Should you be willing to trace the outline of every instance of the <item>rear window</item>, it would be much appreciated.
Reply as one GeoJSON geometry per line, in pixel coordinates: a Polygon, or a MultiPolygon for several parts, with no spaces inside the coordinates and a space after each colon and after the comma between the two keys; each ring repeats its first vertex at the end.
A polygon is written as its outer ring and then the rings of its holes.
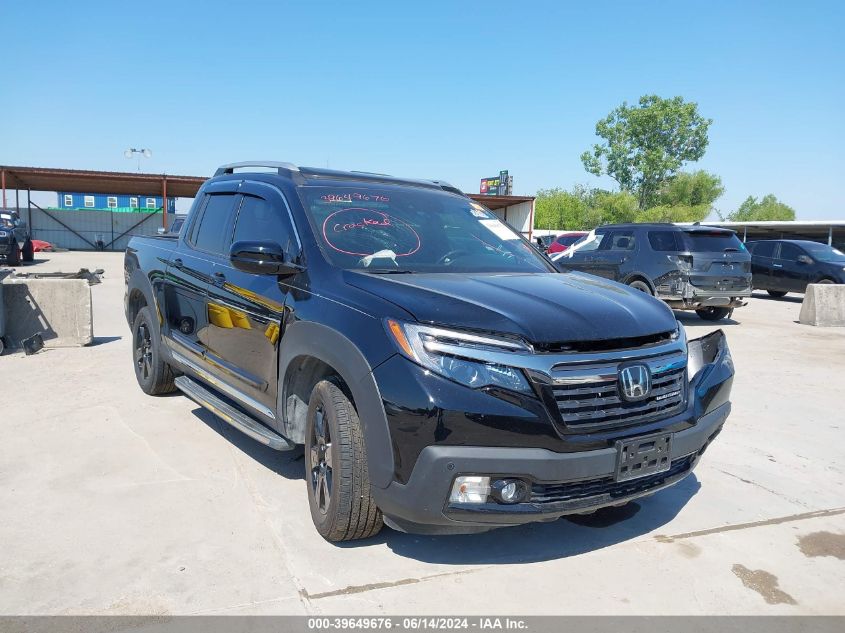
{"type": "Polygon", "coordinates": [[[680,234],[676,231],[649,231],[648,236],[649,242],[653,250],[663,252],[675,252],[683,250],[679,245],[675,237],[680,234]]]}
{"type": "Polygon", "coordinates": [[[683,239],[687,250],[691,252],[711,252],[742,251],[746,249],[735,233],[719,232],[713,232],[684,232],[683,239]]]}

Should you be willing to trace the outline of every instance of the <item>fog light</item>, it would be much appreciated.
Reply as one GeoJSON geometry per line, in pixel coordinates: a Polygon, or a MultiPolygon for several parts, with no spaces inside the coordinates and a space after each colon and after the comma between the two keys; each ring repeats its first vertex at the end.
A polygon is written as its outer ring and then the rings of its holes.
{"type": "Polygon", "coordinates": [[[449,500],[452,503],[485,503],[490,493],[490,478],[478,476],[460,476],[455,479],[449,500]]]}
{"type": "Polygon", "coordinates": [[[527,496],[528,486],[523,480],[516,479],[495,480],[491,486],[491,493],[495,500],[501,503],[511,504],[526,500],[527,496]]]}

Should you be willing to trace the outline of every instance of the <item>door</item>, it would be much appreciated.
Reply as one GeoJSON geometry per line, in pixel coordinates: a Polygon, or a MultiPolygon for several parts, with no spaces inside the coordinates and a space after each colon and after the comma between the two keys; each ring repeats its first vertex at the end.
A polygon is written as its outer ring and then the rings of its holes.
{"type": "Polygon", "coordinates": [[[786,242],[781,242],[777,259],[773,263],[774,276],[778,278],[779,284],[779,289],[789,292],[805,292],[810,277],[811,267],[799,261],[799,257],[806,254],[799,246],[786,242]]]}
{"type": "Polygon", "coordinates": [[[751,255],[752,287],[762,289],[777,289],[777,285],[773,281],[772,276],[773,258],[777,244],[775,241],[761,241],[754,244],[751,255]]]}
{"type": "MultiPolygon", "coordinates": [[[[287,288],[276,275],[262,275],[238,271],[226,258],[215,265],[210,285],[208,306],[210,338],[208,356],[238,392],[243,403],[275,425],[278,378],[277,352],[282,331],[287,288]]],[[[266,184],[246,181],[241,188],[233,233],[225,248],[238,241],[274,241],[282,247],[287,257],[294,258],[299,255],[299,244],[292,227],[286,202],[278,189],[266,184]]]]}
{"type": "Polygon", "coordinates": [[[624,230],[613,230],[606,233],[592,259],[589,272],[605,278],[618,281],[621,276],[620,272],[630,258],[634,256],[636,248],[636,239],[633,230],[628,229],[624,230]]]}
{"type": "Polygon", "coordinates": [[[163,329],[164,339],[182,364],[203,371],[207,369],[205,356],[210,336],[207,306],[208,287],[216,260],[221,257],[226,230],[230,235],[238,182],[233,182],[207,189],[191,214],[191,225],[187,234],[180,239],[178,247],[172,254],[168,263],[164,288],[165,325],[163,329]]]}
{"type": "Polygon", "coordinates": [[[561,270],[568,270],[577,271],[595,274],[592,268],[593,259],[605,235],[603,232],[598,232],[588,237],[587,240],[576,249],[569,249],[555,262],[561,270]]]}

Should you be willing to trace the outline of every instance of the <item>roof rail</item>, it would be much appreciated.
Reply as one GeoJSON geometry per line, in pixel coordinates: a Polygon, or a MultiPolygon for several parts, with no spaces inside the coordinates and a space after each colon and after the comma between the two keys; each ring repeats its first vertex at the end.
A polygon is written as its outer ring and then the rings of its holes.
{"type": "Polygon", "coordinates": [[[432,180],[433,183],[439,186],[444,190],[453,193],[466,197],[466,195],[463,191],[447,182],[440,180],[432,180]]]}
{"type": "Polygon", "coordinates": [[[240,170],[259,167],[264,168],[276,169],[282,175],[282,170],[289,171],[294,171],[298,172],[299,168],[294,164],[289,162],[267,161],[248,161],[228,164],[222,166],[217,169],[214,175],[216,176],[235,173],[235,170],[240,170]]]}

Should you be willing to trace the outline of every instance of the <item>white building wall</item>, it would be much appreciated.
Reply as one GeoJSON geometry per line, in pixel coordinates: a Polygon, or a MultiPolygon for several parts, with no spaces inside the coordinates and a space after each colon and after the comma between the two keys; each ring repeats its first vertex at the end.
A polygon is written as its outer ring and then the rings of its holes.
{"type": "Polygon", "coordinates": [[[492,210],[497,216],[523,235],[528,238],[531,230],[532,208],[534,203],[530,201],[520,203],[500,209],[492,210]]]}

